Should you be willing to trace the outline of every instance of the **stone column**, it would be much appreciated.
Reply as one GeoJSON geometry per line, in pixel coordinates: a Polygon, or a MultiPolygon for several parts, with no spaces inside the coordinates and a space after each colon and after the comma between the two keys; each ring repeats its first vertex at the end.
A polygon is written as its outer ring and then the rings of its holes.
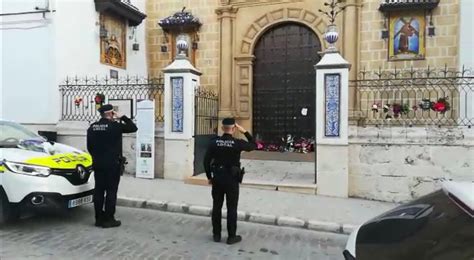
{"type": "Polygon", "coordinates": [[[190,63],[185,54],[185,50],[188,48],[186,40],[179,40],[177,44],[179,52],[174,62],[163,70],[165,79],[164,104],[164,117],[165,121],[164,128],[165,147],[164,160],[164,179],[172,179],[183,180],[193,175],[194,167],[194,145],[195,107],[195,86],[199,86],[200,78],[201,73],[190,63]]]}
{"type": "MultiPolygon", "coordinates": [[[[348,128],[349,95],[348,85],[350,64],[339,53],[336,49],[334,44],[337,40],[338,35],[336,31],[328,30],[324,38],[331,44],[321,60],[315,67],[316,69],[316,163],[317,185],[317,194],[321,195],[341,197],[348,197],[349,185],[349,180],[348,175],[349,171],[348,128]]],[[[334,24],[329,27],[335,28],[334,24]]]]}
{"type": "Polygon", "coordinates": [[[220,22],[220,32],[221,36],[220,41],[220,63],[219,88],[220,92],[219,117],[233,117],[235,113],[235,105],[233,95],[233,88],[232,84],[233,78],[233,37],[233,22],[237,9],[231,6],[225,6],[216,10],[216,13],[220,22]]]}
{"type": "Polygon", "coordinates": [[[252,132],[252,124],[251,120],[252,110],[252,93],[251,88],[253,80],[253,62],[255,58],[254,55],[241,55],[235,57],[235,81],[234,94],[236,102],[235,108],[236,117],[241,125],[251,132],[252,132]]]}
{"type": "MultiPolygon", "coordinates": [[[[346,6],[343,17],[344,21],[343,26],[343,36],[342,41],[344,58],[347,59],[350,64],[353,64],[353,67],[349,75],[349,79],[353,80],[357,79],[358,67],[358,55],[359,51],[358,47],[359,41],[359,32],[358,28],[359,20],[359,4],[360,0],[346,0],[346,6]]],[[[354,111],[356,109],[357,99],[355,88],[349,88],[349,107],[350,111],[354,111]]]]}

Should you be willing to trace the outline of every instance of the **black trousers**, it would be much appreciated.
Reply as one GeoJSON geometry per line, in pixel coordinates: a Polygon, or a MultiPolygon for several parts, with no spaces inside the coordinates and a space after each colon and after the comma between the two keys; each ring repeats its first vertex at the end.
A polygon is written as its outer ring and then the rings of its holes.
{"type": "Polygon", "coordinates": [[[212,215],[213,235],[220,235],[222,227],[221,225],[222,215],[222,208],[225,195],[227,210],[227,228],[229,237],[236,235],[237,223],[237,211],[239,196],[239,185],[238,181],[234,179],[230,180],[219,181],[214,179],[213,182],[212,190],[213,206],[212,215]]]}
{"type": "Polygon", "coordinates": [[[117,193],[120,180],[120,172],[118,168],[113,167],[117,169],[108,169],[106,170],[96,169],[94,174],[95,178],[94,206],[95,210],[95,214],[96,220],[99,219],[106,220],[114,218],[115,211],[116,209],[117,193]]]}

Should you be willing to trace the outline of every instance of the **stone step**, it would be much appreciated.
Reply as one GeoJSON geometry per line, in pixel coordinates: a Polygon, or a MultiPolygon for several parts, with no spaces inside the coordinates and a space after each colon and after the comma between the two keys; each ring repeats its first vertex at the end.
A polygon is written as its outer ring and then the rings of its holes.
{"type": "MultiPolygon", "coordinates": [[[[297,183],[292,183],[276,182],[257,180],[248,179],[245,176],[243,182],[240,186],[251,188],[270,190],[289,192],[295,193],[310,194],[316,194],[317,189],[317,185],[311,182],[305,184],[297,183]]],[[[205,186],[208,185],[207,179],[204,173],[199,175],[187,178],[185,181],[186,184],[201,185],[205,186]]]]}

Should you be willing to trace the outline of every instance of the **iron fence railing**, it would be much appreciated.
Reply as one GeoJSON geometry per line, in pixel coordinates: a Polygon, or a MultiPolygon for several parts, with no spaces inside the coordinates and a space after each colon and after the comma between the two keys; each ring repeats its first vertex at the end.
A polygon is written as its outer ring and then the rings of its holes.
{"type": "Polygon", "coordinates": [[[360,71],[358,80],[350,81],[350,87],[355,95],[357,106],[356,110],[360,113],[362,124],[371,125],[381,125],[385,124],[410,126],[415,125],[460,126],[471,127],[474,123],[474,72],[470,69],[455,70],[446,67],[442,69],[411,69],[384,71],[360,71]]]}
{"type": "Polygon", "coordinates": [[[155,111],[156,120],[160,122],[164,121],[164,113],[163,109],[164,103],[164,82],[162,77],[157,78],[143,77],[130,77],[126,77],[117,79],[92,77],[88,77],[78,78],[80,77],[67,78],[59,87],[61,95],[62,120],[71,121],[94,121],[98,119],[100,114],[96,111],[100,104],[109,103],[117,107],[121,113],[127,114],[133,118],[136,116],[136,105],[138,101],[148,99],[155,100],[155,111]]]}
{"type": "Polygon", "coordinates": [[[201,88],[196,89],[195,102],[195,135],[210,135],[217,134],[218,128],[218,96],[215,92],[201,88]]]}

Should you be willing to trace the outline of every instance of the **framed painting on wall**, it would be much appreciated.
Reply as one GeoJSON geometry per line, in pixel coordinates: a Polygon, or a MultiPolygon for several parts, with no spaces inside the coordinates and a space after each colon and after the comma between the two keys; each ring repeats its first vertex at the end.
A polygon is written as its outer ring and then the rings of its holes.
{"type": "Polygon", "coordinates": [[[105,64],[124,69],[126,68],[126,20],[110,15],[100,14],[101,27],[102,25],[106,31],[105,35],[100,38],[100,62],[105,64]]]}
{"type": "Polygon", "coordinates": [[[412,13],[390,13],[389,38],[389,61],[406,60],[414,60],[425,59],[425,18],[424,11],[412,13]]]}

